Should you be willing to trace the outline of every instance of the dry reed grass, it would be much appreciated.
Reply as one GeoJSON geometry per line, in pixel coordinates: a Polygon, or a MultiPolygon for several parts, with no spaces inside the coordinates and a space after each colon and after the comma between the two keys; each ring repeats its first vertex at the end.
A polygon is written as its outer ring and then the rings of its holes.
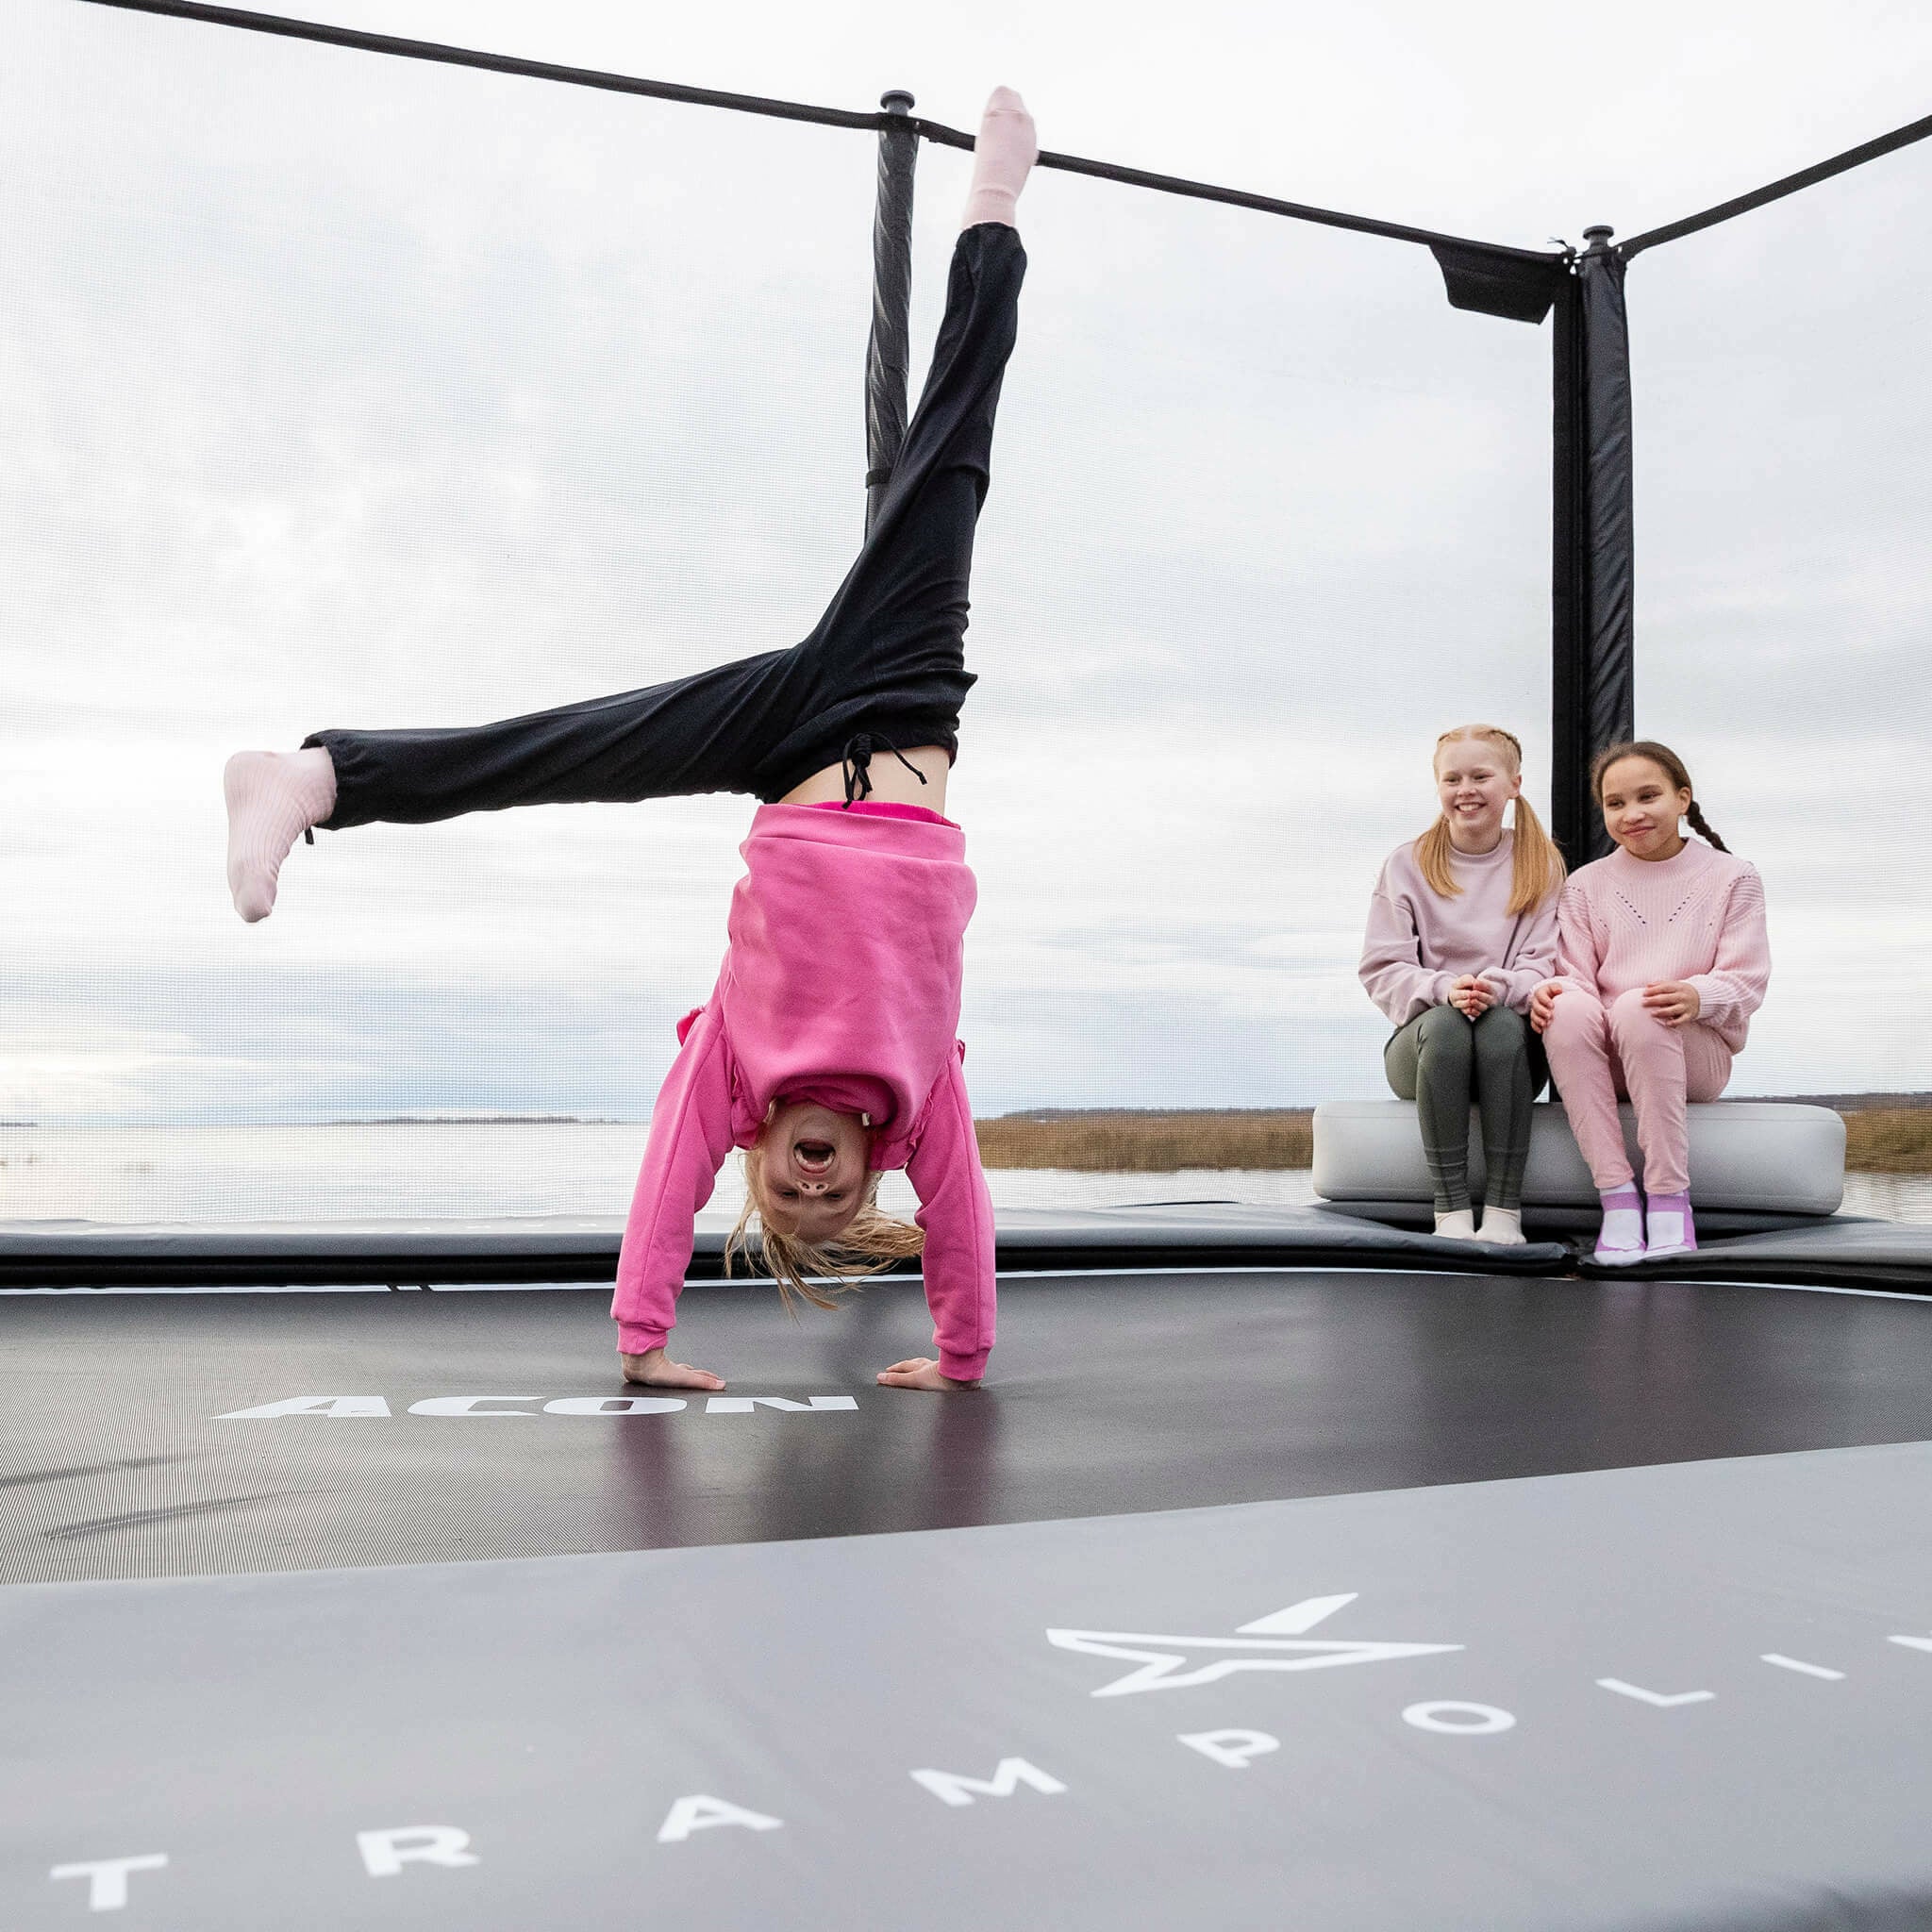
{"type": "Polygon", "coordinates": [[[1168,1173],[1185,1169],[1274,1170],[1307,1168],[1312,1160],[1311,1112],[1307,1109],[1266,1109],[1247,1111],[1099,1111],[1003,1116],[975,1123],[982,1160],[988,1168],[1053,1169],[1091,1172],[1168,1173]]]}
{"type": "MultiPolygon", "coordinates": [[[[1307,1168],[1313,1159],[1310,1109],[1201,1110],[1121,1110],[1008,1115],[975,1123],[982,1160],[990,1168],[1146,1173],[1169,1173],[1184,1170],[1277,1170],[1307,1168]]],[[[1856,1172],[1932,1173],[1932,1108],[1847,1108],[1847,1168],[1856,1172]]]]}
{"type": "Polygon", "coordinates": [[[1932,1108],[1874,1108],[1845,1111],[1847,1138],[1846,1165],[1850,1170],[1885,1173],[1932,1173],[1932,1108]]]}

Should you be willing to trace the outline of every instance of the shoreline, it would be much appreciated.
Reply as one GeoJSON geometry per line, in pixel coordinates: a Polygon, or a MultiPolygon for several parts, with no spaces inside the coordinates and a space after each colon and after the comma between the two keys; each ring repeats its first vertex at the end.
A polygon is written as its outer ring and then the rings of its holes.
{"type": "MultiPolygon", "coordinates": [[[[982,1118],[974,1123],[983,1164],[990,1170],[1160,1175],[1180,1173],[1275,1173],[1310,1168],[1313,1156],[1312,1108],[1038,1108],[982,1118]]],[[[305,1123],[242,1123],[187,1125],[0,1122],[0,1134],[168,1136],[179,1133],[355,1133],[368,1129],[577,1128],[631,1131],[641,1140],[649,1124],[561,1114],[524,1115],[453,1114],[444,1116],[405,1115],[305,1123]]],[[[1873,1094],[1828,1096],[1733,1096],[1804,1105],[1832,1105],[1846,1122],[1848,1174],[1932,1174],[1932,1094],[1873,1094]]],[[[0,1150],[0,1172],[9,1164],[7,1153],[0,1150]]]]}

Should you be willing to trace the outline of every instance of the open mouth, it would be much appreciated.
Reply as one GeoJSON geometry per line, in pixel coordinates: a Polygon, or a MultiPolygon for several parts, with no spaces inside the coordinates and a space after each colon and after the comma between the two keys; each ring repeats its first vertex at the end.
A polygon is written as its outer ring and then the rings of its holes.
{"type": "Polygon", "coordinates": [[[829,1170],[835,1157],[835,1150],[829,1141],[803,1140],[793,1143],[794,1160],[801,1171],[808,1174],[822,1175],[829,1170]]]}

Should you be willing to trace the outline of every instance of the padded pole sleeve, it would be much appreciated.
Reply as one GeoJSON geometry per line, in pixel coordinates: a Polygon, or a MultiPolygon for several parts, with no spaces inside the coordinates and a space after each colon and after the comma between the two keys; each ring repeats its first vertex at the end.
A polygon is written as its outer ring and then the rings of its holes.
{"type": "MultiPolygon", "coordinates": [[[[1587,683],[1582,693],[1592,756],[1606,746],[1634,737],[1634,542],[1632,397],[1624,259],[1607,245],[1607,229],[1578,260],[1578,285],[1582,302],[1587,445],[1589,588],[1587,683]]],[[[1610,849],[1592,799],[1589,828],[1592,857],[1604,856],[1610,849]]]]}
{"type": "Polygon", "coordinates": [[[914,181],[919,138],[909,120],[914,96],[900,90],[883,94],[880,104],[891,120],[905,120],[905,126],[887,125],[880,130],[874,224],[873,314],[866,374],[867,461],[867,531],[871,530],[908,426],[911,235],[914,181]]]}
{"type": "Polygon", "coordinates": [[[1590,785],[1590,766],[1598,750],[1634,736],[1634,529],[1630,368],[1623,260],[1608,245],[1608,229],[1591,229],[1591,243],[1557,296],[1553,347],[1552,834],[1573,869],[1610,850],[1590,785]]]}
{"type": "Polygon", "coordinates": [[[1588,586],[1585,508],[1587,500],[1582,300],[1574,275],[1566,277],[1554,304],[1552,442],[1552,700],[1551,834],[1572,869],[1590,858],[1590,731],[1581,694],[1587,686],[1588,586]]]}

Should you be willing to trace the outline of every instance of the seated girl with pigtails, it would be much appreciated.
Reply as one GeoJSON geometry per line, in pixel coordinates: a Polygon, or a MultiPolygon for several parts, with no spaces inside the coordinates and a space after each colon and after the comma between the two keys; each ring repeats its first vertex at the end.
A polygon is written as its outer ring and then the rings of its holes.
{"type": "Polygon", "coordinates": [[[1396,1096],[1414,1101],[1434,1196],[1436,1234],[1449,1239],[1523,1244],[1521,1206],[1535,1097],[1548,1075],[1527,1017],[1533,991],[1555,969],[1557,896],[1564,876],[1563,860],[1522,792],[1522,750],[1516,737],[1498,726],[1474,723],[1441,733],[1433,762],[1441,813],[1429,830],[1390,855],[1374,886],[1359,972],[1362,984],[1395,1029],[1384,1048],[1385,1073],[1396,1096]],[[1488,1179],[1481,1224],[1477,1229],[1467,1165],[1472,1104],[1478,1110],[1488,1179]],[[1513,830],[1503,822],[1513,807],[1513,830]]]}

